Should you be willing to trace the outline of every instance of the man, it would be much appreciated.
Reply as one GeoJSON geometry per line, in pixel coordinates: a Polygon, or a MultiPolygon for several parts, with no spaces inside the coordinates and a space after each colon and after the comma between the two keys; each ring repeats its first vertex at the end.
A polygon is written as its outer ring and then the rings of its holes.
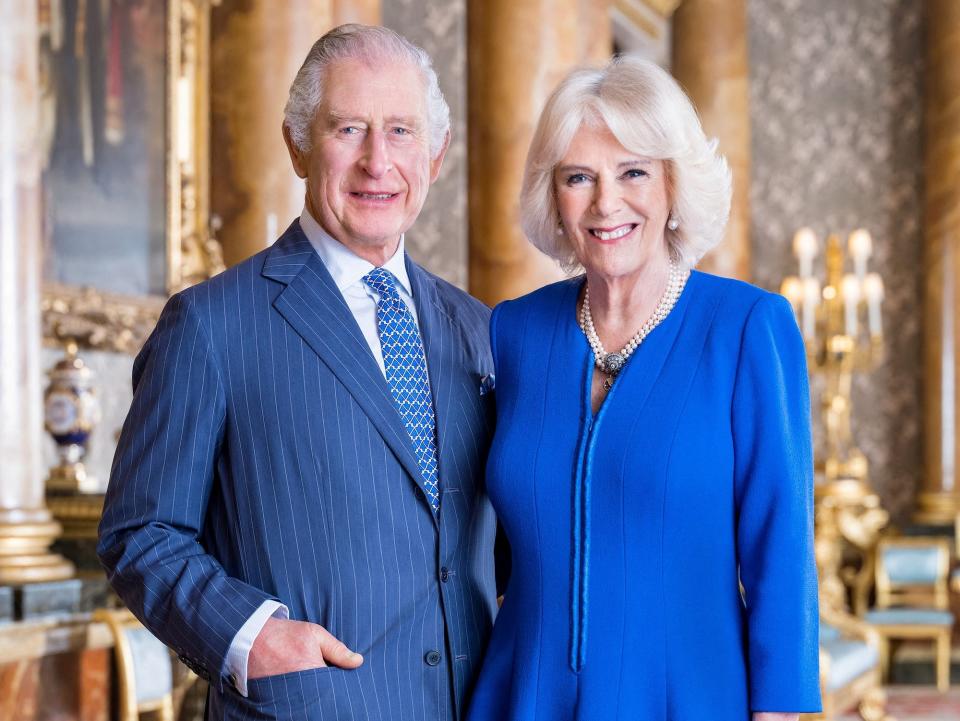
{"type": "Polygon", "coordinates": [[[282,131],[297,175],[306,179],[305,210],[272,247],[213,279],[173,296],[135,365],[133,405],[121,435],[100,530],[99,554],[118,593],[139,618],[209,684],[208,713],[211,718],[416,720],[461,718],[495,614],[493,559],[494,517],[483,488],[484,463],[492,430],[488,308],[414,264],[404,253],[403,233],[413,224],[437,175],[449,140],[449,113],[426,53],[388,29],[349,25],[332,30],[314,45],[291,88],[282,131]]]}

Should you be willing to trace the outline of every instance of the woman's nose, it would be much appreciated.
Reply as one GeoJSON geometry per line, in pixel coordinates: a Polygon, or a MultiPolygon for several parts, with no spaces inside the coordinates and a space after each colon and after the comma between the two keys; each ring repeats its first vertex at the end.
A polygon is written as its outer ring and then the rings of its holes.
{"type": "Polygon", "coordinates": [[[620,200],[620,194],[614,183],[598,180],[595,189],[593,201],[593,209],[596,215],[600,217],[606,217],[612,214],[618,207],[620,200]]]}

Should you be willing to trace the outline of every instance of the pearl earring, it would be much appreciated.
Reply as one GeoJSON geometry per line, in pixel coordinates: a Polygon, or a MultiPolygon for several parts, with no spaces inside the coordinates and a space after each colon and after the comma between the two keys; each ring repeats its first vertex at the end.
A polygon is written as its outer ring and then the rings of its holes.
{"type": "Polygon", "coordinates": [[[563,222],[559,222],[556,231],[556,235],[559,236],[563,236],[564,234],[564,229],[562,223],[563,222]]]}
{"type": "Polygon", "coordinates": [[[667,225],[668,229],[672,231],[676,231],[679,226],[679,222],[674,216],[670,216],[667,225]]]}

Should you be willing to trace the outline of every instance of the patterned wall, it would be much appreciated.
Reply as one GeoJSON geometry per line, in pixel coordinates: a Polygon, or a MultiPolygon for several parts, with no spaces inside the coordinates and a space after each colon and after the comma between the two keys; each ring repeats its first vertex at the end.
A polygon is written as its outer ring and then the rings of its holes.
{"type": "Polygon", "coordinates": [[[885,323],[887,359],[878,370],[854,381],[854,435],[870,462],[871,482],[897,520],[907,521],[921,476],[921,331],[922,67],[923,3],[910,0],[749,0],[753,153],[752,228],[754,282],[775,290],[784,274],[797,272],[789,245],[794,229],[810,224],[822,239],[829,230],[845,233],[861,225],[873,233],[875,250],[871,265],[886,281],[885,323]]]}
{"type": "Polygon", "coordinates": [[[412,257],[432,272],[465,289],[467,281],[467,222],[466,93],[467,87],[466,64],[466,0],[383,0],[383,22],[426,50],[433,58],[443,92],[451,109],[452,142],[446,156],[440,178],[430,191],[422,213],[406,237],[406,246],[412,257]]]}

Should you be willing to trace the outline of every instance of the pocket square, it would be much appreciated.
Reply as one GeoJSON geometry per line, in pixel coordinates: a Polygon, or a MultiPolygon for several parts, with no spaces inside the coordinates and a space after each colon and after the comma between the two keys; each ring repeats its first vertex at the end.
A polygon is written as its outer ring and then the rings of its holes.
{"type": "Polygon", "coordinates": [[[494,391],[495,387],[495,374],[490,373],[480,378],[480,385],[479,392],[480,396],[484,396],[494,391]]]}

